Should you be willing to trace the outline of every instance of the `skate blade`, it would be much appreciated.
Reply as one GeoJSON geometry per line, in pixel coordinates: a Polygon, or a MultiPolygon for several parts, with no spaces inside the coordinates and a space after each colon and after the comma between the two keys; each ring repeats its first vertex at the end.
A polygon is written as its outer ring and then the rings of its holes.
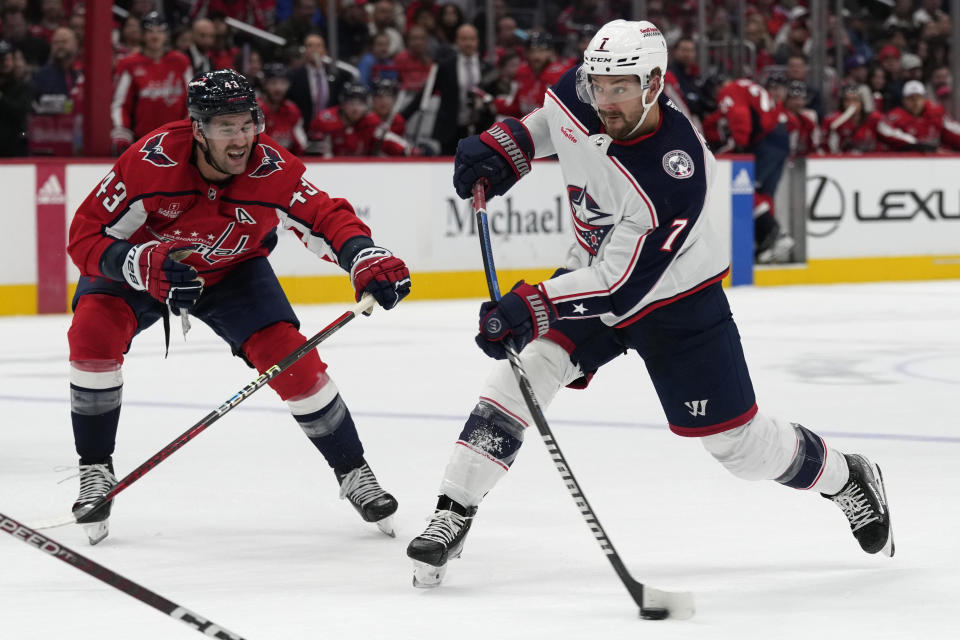
{"type": "Polygon", "coordinates": [[[888,538],[880,553],[888,557],[893,557],[895,552],[895,547],[892,524],[892,519],[888,500],[886,495],[885,486],[882,473],[878,465],[873,464],[874,474],[880,488],[881,494],[887,514],[888,524],[888,538]]]}
{"type": "Polygon", "coordinates": [[[375,523],[379,530],[388,536],[392,538],[396,537],[393,521],[393,516],[389,516],[375,523]]]}
{"type": "Polygon", "coordinates": [[[109,533],[108,520],[103,520],[105,521],[82,525],[84,531],[87,536],[91,546],[96,545],[107,537],[109,533]]]}
{"type": "Polygon", "coordinates": [[[444,577],[446,569],[446,565],[438,567],[414,560],[414,571],[412,583],[414,587],[427,589],[439,587],[444,577]]]}

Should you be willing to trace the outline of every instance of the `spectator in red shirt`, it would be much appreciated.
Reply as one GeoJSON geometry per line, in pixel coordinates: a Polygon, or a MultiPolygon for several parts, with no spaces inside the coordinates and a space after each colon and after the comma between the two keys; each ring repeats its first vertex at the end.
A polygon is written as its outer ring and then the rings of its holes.
{"type": "Polygon", "coordinates": [[[427,50],[429,39],[429,35],[425,29],[417,24],[409,28],[407,35],[407,48],[396,55],[394,61],[399,76],[400,86],[403,91],[417,92],[422,90],[434,61],[429,55],[427,50]]]}
{"type": "Polygon", "coordinates": [[[64,12],[62,0],[43,0],[41,7],[41,17],[37,24],[31,25],[29,28],[30,33],[35,37],[51,42],[55,30],[59,27],[65,25],[64,12]]]}

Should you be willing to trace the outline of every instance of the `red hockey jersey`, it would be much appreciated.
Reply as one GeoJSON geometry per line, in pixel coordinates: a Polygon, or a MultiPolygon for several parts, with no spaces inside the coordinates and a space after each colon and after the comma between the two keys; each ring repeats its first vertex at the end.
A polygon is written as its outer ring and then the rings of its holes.
{"type": "Polygon", "coordinates": [[[307,139],[303,121],[299,108],[291,100],[286,100],[275,108],[268,102],[264,100],[258,100],[265,117],[265,133],[294,155],[302,155],[306,149],[307,139]]]}
{"type": "Polygon", "coordinates": [[[720,114],[726,122],[726,127],[737,148],[748,150],[759,140],[771,132],[778,124],[778,114],[773,101],[764,88],[748,79],[740,79],[728,83],[719,89],[716,97],[720,114]]]}
{"type": "Polygon", "coordinates": [[[339,108],[335,106],[324,110],[314,119],[309,128],[309,139],[321,142],[322,154],[328,157],[345,156],[372,156],[382,154],[394,156],[405,155],[409,152],[410,148],[406,140],[389,131],[381,128],[381,119],[374,113],[368,113],[357,122],[351,125],[344,122],[340,115],[339,108]]]}
{"type": "Polygon", "coordinates": [[[845,115],[845,112],[837,111],[825,118],[822,129],[825,150],[831,153],[866,153],[894,149],[917,142],[916,138],[891,125],[879,111],[873,111],[868,114],[845,115]]]}
{"type": "Polygon", "coordinates": [[[131,130],[137,139],[166,123],[186,117],[186,103],[187,85],[192,78],[192,68],[189,59],[178,51],[169,51],[158,62],[140,53],[127,56],[118,62],[111,111],[113,127],[131,130]]]}
{"type": "Polygon", "coordinates": [[[887,114],[887,118],[891,125],[899,128],[913,136],[920,142],[939,145],[954,149],[960,148],[960,126],[955,121],[948,119],[942,106],[927,101],[923,111],[916,117],[901,107],[894,108],[887,114]]]}
{"type": "Polygon", "coordinates": [[[304,179],[304,164],[268,136],[260,134],[245,173],[236,176],[224,185],[208,182],[192,162],[193,140],[190,121],[182,120],[158,129],[133,144],[80,205],[70,226],[68,252],[83,276],[102,276],[99,263],[104,250],[119,239],[136,244],[156,240],[163,242],[186,240],[196,243],[196,251],[181,261],[195,268],[209,286],[218,282],[238,263],[269,253],[276,242],[275,231],[278,225],[291,229],[308,247],[322,258],[336,263],[338,252],[349,238],[371,234],[346,200],[329,196],[304,179]]]}
{"type": "Polygon", "coordinates": [[[783,114],[790,142],[790,149],[791,157],[803,157],[819,152],[821,145],[821,134],[818,124],[817,113],[811,109],[805,109],[795,112],[785,109],[782,105],[778,105],[778,110],[783,114]]]}

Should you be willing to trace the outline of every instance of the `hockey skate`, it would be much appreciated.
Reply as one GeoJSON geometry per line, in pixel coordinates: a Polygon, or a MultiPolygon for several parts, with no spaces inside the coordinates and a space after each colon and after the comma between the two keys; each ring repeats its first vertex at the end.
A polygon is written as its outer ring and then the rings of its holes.
{"type": "Polygon", "coordinates": [[[340,498],[348,500],[358,512],[366,522],[374,522],[382,532],[391,537],[395,537],[395,533],[392,518],[398,507],[398,503],[394,497],[383,490],[369,466],[365,461],[361,459],[362,465],[344,474],[335,473],[340,484],[340,498]]]}
{"type": "Polygon", "coordinates": [[[894,555],[895,549],[889,509],[881,472],[878,466],[872,463],[863,455],[845,455],[850,475],[849,480],[840,492],[834,495],[820,494],[835,503],[842,509],[849,522],[853,534],[865,552],[872,554],[880,552],[889,557],[894,555]]]}
{"type": "Polygon", "coordinates": [[[471,526],[473,517],[477,511],[477,507],[465,507],[445,495],[441,495],[434,513],[424,532],[410,542],[407,548],[407,554],[414,562],[413,586],[420,588],[432,588],[438,586],[444,577],[448,560],[460,556],[466,536],[471,526]]]}
{"type": "MultiPolygon", "coordinates": [[[[117,484],[117,479],[114,474],[112,458],[108,457],[103,463],[87,464],[80,463],[80,492],[78,498],[71,508],[75,518],[79,518],[88,512],[93,504],[109,492],[111,488],[117,484]]],[[[88,538],[90,545],[96,545],[109,535],[108,521],[112,506],[112,498],[97,515],[97,521],[81,524],[88,538]]]]}

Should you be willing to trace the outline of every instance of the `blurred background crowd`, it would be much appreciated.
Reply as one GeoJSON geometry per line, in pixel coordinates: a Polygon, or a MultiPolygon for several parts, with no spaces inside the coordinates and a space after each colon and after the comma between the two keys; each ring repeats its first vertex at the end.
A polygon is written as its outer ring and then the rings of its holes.
{"type": "Polygon", "coordinates": [[[231,66],[247,76],[260,95],[268,133],[294,153],[319,157],[452,154],[460,138],[485,129],[499,117],[520,117],[541,106],[545,90],[575,64],[599,25],[617,17],[651,20],[664,32],[671,52],[665,93],[698,124],[714,150],[752,152],[777,134],[785,133],[791,155],[960,150],[960,125],[953,119],[949,0],[581,0],[550,2],[543,0],[127,0],[113,5],[113,94],[85,105],[83,39],[88,0],[0,0],[0,156],[83,155],[82,115],[90,109],[110,109],[112,153],[117,154],[154,127],[185,116],[186,83],[197,73],[231,66]]]}

